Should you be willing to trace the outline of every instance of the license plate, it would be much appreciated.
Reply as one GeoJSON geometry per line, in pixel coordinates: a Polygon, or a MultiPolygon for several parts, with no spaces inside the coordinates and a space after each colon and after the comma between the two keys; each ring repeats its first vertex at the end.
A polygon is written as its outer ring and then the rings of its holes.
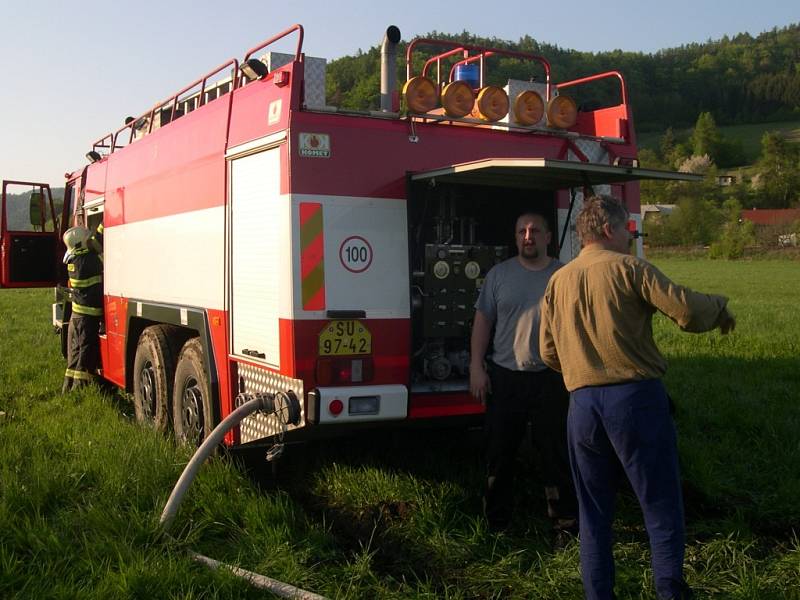
{"type": "Polygon", "coordinates": [[[356,320],[338,320],[329,322],[319,335],[319,356],[357,355],[371,354],[372,350],[371,343],[371,334],[364,324],[356,320]]]}

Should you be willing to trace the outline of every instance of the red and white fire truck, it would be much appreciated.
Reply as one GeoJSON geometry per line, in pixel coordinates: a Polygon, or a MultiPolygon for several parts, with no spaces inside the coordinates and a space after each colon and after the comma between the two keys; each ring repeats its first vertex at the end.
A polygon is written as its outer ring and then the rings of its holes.
{"type": "MultiPolygon", "coordinates": [[[[514,218],[531,208],[547,216],[554,231],[552,253],[567,262],[580,250],[573,226],[576,211],[588,189],[620,196],[639,222],[639,179],[675,179],[683,175],[639,168],[632,115],[622,74],[613,71],[556,84],[546,59],[532,54],[421,38],[406,44],[406,84],[398,89],[396,52],[401,32],[390,26],[382,40],[381,110],[355,112],[326,104],[325,61],[302,54],[303,28],[297,24],[248,51],[243,61],[231,60],[96,142],[87,154],[89,164],[67,176],[63,214],[55,215],[47,186],[39,186],[30,212],[35,231],[14,231],[3,218],[1,286],[63,284],[61,233],[72,224],[104,225],[104,331],[100,334],[101,377],[133,394],[138,419],[197,442],[234,409],[240,393],[293,391],[302,403],[300,429],[310,436],[383,422],[408,422],[482,414],[483,408],[468,392],[469,339],[475,299],[488,269],[512,253],[514,218]],[[571,97],[579,89],[611,81],[617,99],[600,108],[579,107],[571,97]],[[526,76],[490,86],[492,66],[504,60],[526,76]],[[277,40],[298,38],[293,55],[267,51],[277,40]]],[[[265,442],[280,429],[273,417],[256,413],[225,439],[229,445],[265,442]]],[[[56,304],[54,322],[61,327],[65,318],[56,304]]]]}

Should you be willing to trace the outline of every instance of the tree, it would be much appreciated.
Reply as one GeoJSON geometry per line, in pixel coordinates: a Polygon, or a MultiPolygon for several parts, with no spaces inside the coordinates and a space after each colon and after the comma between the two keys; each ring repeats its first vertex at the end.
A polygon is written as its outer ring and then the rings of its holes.
{"type": "Polygon", "coordinates": [[[721,212],[725,219],[719,239],[711,245],[709,252],[711,258],[737,259],[743,256],[745,248],[756,243],[754,222],[741,219],[741,206],[736,199],[729,199],[724,202],[721,212]]]}
{"type": "Polygon", "coordinates": [[[700,200],[694,199],[684,199],[679,201],[677,207],[670,217],[671,226],[677,243],[684,246],[701,245],[708,245],[717,239],[724,217],[713,200],[707,199],[700,200]]]}
{"type": "Polygon", "coordinates": [[[756,165],[757,180],[753,181],[759,206],[767,208],[788,208],[797,200],[800,187],[800,149],[796,146],[789,144],[781,134],[773,131],[765,133],[762,139],[762,151],[761,156],[756,165]]]}
{"type": "Polygon", "coordinates": [[[669,126],[661,138],[660,143],[660,151],[662,158],[668,162],[675,149],[677,142],[672,127],[669,126]]]}
{"type": "Polygon", "coordinates": [[[747,160],[742,140],[739,138],[728,138],[721,135],[720,142],[717,151],[718,155],[715,160],[719,166],[724,168],[745,165],[747,160]]]}
{"type": "Polygon", "coordinates": [[[698,118],[691,138],[692,152],[693,156],[700,156],[707,155],[713,160],[717,159],[721,143],[721,135],[717,127],[713,116],[708,112],[702,112],[698,118]]]}
{"type": "Polygon", "coordinates": [[[714,166],[713,162],[707,153],[703,155],[694,155],[684,160],[680,165],[678,170],[683,173],[702,174],[708,173],[714,166]]]}
{"type": "Polygon", "coordinates": [[[687,143],[682,143],[674,133],[672,127],[668,127],[660,141],[659,150],[664,163],[671,169],[677,168],[691,153],[691,149],[687,147],[687,143]]]}
{"type": "Polygon", "coordinates": [[[707,245],[715,241],[719,236],[721,226],[725,219],[723,213],[712,199],[692,198],[686,196],[678,200],[677,205],[670,215],[666,215],[649,221],[645,227],[648,237],[648,244],[652,246],[686,246],[707,245]]]}

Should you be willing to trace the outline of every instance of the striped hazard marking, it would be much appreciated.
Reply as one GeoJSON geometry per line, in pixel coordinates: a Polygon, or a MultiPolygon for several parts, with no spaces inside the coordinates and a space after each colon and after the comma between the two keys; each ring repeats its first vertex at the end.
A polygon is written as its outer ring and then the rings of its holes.
{"type": "Polygon", "coordinates": [[[299,203],[300,216],[301,264],[301,283],[302,305],[304,310],[321,310],[325,308],[324,253],[323,220],[323,209],[321,203],[299,203]]]}

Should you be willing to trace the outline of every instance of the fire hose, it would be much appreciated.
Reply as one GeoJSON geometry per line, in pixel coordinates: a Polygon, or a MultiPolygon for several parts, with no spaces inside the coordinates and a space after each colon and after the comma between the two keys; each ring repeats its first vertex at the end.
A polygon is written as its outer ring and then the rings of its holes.
{"type": "MultiPolygon", "coordinates": [[[[238,425],[246,417],[259,411],[275,415],[285,430],[286,424],[298,424],[300,416],[300,407],[296,396],[291,392],[273,394],[260,393],[250,394],[239,394],[236,399],[237,408],[232,412],[208,435],[187,464],[173,489],[160,517],[160,523],[165,531],[169,530],[184,496],[201,466],[222,442],[226,433],[238,425]]],[[[233,574],[246,580],[254,587],[268,590],[281,597],[308,600],[326,600],[325,597],[277,580],[231,565],[226,564],[196,553],[190,553],[194,560],[211,568],[224,568],[233,574]]],[[[272,447],[271,454],[277,454],[272,447]]]]}

